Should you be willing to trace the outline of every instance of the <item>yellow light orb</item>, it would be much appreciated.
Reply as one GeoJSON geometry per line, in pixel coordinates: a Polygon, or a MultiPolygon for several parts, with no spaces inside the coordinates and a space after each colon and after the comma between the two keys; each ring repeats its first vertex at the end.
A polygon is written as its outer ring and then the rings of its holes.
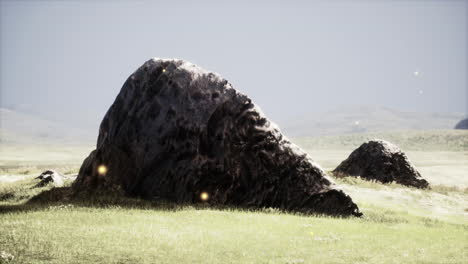
{"type": "Polygon", "coordinates": [[[200,195],[200,199],[203,201],[207,201],[209,198],[209,194],[206,192],[202,192],[200,195]]]}
{"type": "Polygon", "coordinates": [[[166,70],[164,67],[162,70],[163,73],[167,71],[166,70]]]}
{"type": "Polygon", "coordinates": [[[108,169],[107,168],[105,165],[99,165],[97,169],[97,171],[100,175],[104,175],[106,174],[108,169]]]}

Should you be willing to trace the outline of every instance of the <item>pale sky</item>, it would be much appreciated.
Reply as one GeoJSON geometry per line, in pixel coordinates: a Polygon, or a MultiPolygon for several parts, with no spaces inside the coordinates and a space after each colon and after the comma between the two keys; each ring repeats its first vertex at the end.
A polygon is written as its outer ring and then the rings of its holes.
{"type": "Polygon", "coordinates": [[[244,1],[186,1],[0,1],[0,106],[33,113],[57,120],[68,120],[82,124],[97,125],[115,98],[127,77],[144,62],[153,57],[185,59],[220,74],[231,82],[235,88],[250,96],[271,119],[282,121],[309,113],[331,110],[348,105],[379,105],[407,111],[430,112],[468,112],[467,71],[467,19],[468,1],[462,1],[244,1]]]}

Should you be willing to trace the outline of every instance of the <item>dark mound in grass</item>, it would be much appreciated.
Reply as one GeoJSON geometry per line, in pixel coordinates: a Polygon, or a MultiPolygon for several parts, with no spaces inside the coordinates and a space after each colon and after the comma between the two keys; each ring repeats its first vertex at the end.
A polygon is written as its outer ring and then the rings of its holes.
{"type": "Polygon", "coordinates": [[[148,61],[129,77],[101,123],[97,147],[83,163],[73,189],[77,192],[85,190],[102,189],[121,191],[127,195],[154,200],[165,200],[178,203],[194,203],[205,202],[209,204],[248,207],[271,207],[306,213],[316,213],[342,216],[361,215],[355,203],[332,183],[320,167],[313,162],[309,156],[289,141],[247,96],[236,91],[229,82],[218,75],[181,60],[152,59],[148,61]]]}
{"type": "Polygon", "coordinates": [[[464,119],[460,121],[456,124],[455,129],[468,129],[468,118],[467,118],[465,119],[464,119]]]}
{"type": "Polygon", "coordinates": [[[421,177],[420,173],[416,170],[407,157],[398,147],[388,142],[381,140],[372,140],[363,144],[357,149],[352,152],[349,157],[340,164],[334,171],[334,173],[344,175],[357,176],[369,180],[375,180],[384,183],[388,183],[395,182],[404,185],[419,188],[425,188],[429,187],[429,183],[421,177]]]}

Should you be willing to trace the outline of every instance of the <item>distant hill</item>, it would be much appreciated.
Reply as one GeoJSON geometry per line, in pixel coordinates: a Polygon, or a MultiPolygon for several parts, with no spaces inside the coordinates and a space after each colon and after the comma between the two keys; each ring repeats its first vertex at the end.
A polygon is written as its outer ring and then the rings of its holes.
{"type": "Polygon", "coordinates": [[[392,131],[411,130],[451,129],[462,119],[466,117],[466,114],[458,113],[432,113],[410,112],[399,111],[391,108],[374,106],[358,106],[354,107],[344,107],[328,112],[310,114],[306,116],[299,116],[293,120],[284,122],[279,124],[282,131],[289,137],[308,136],[321,136],[366,133],[392,131]]]}
{"type": "Polygon", "coordinates": [[[87,144],[95,142],[97,135],[97,131],[93,131],[79,128],[71,127],[62,123],[52,121],[37,117],[33,115],[19,112],[3,108],[0,108],[0,144],[80,144],[85,143],[87,144]]]}
{"type": "MultiPolygon", "coordinates": [[[[405,112],[383,107],[366,106],[358,107],[343,107],[335,110],[322,113],[310,114],[306,116],[299,116],[289,121],[279,123],[281,130],[289,137],[320,136],[327,136],[355,134],[389,132],[407,130],[453,129],[455,125],[467,115],[459,113],[421,113],[405,112]]],[[[30,113],[25,113],[4,108],[0,108],[0,144],[38,144],[42,143],[49,144],[95,144],[97,137],[97,127],[73,127],[73,120],[66,122],[51,121],[34,115],[30,113]]]]}

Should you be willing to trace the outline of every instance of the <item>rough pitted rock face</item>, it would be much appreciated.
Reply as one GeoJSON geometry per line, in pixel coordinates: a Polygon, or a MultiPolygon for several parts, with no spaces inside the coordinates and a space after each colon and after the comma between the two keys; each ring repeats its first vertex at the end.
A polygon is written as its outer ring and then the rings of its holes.
{"type": "Polygon", "coordinates": [[[56,187],[62,187],[64,184],[64,176],[57,172],[58,171],[51,170],[47,170],[42,173],[37,177],[35,178],[40,180],[40,182],[34,187],[41,187],[45,186],[49,184],[53,184],[56,187]]]}
{"type": "Polygon", "coordinates": [[[455,129],[468,129],[468,118],[467,118],[465,119],[464,119],[460,121],[456,124],[455,129]]]}
{"type": "Polygon", "coordinates": [[[352,152],[349,157],[340,164],[334,171],[334,173],[360,177],[365,179],[378,181],[384,183],[396,182],[403,185],[416,187],[419,188],[426,188],[430,186],[427,181],[421,177],[420,173],[416,170],[407,157],[398,147],[388,142],[381,140],[372,140],[363,144],[357,149],[352,152]]]}
{"type": "Polygon", "coordinates": [[[97,188],[119,189],[130,195],[151,199],[160,199],[183,203],[199,203],[201,193],[206,192],[209,196],[207,203],[251,207],[272,207],[307,213],[319,213],[344,216],[361,214],[350,197],[337,188],[318,166],[303,152],[282,135],[277,127],[266,118],[259,109],[247,96],[236,91],[227,80],[214,73],[206,71],[190,63],[178,60],[153,59],[148,61],[129,77],[101,123],[97,147],[84,162],[73,186],[76,191],[97,188]],[[106,175],[97,171],[100,165],[108,166],[106,175]]]}

